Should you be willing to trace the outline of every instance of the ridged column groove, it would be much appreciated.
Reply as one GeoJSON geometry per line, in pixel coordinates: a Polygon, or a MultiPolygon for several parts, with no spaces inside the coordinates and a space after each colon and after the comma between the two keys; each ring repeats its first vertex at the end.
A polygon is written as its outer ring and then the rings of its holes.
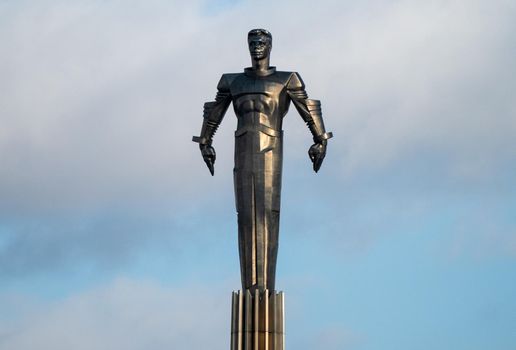
{"type": "Polygon", "coordinates": [[[280,292],[256,289],[253,294],[248,290],[242,290],[232,293],[232,299],[231,336],[231,350],[284,350],[284,293],[280,292]]]}

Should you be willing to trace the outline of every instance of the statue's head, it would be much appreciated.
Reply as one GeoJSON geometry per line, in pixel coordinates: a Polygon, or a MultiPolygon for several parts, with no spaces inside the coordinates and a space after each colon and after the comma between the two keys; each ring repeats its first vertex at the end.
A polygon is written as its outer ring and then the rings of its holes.
{"type": "Polygon", "coordinates": [[[264,29],[254,29],[248,32],[248,41],[249,49],[251,57],[255,60],[261,60],[269,57],[272,47],[272,36],[270,32],[264,29]]]}

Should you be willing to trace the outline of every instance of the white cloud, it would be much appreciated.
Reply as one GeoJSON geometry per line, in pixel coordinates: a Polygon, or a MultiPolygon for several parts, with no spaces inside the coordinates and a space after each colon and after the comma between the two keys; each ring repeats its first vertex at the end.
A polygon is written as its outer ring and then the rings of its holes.
{"type": "Polygon", "coordinates": [[[13,315],[3,314],[0,320],[0,348],[14,350],[30,350],[36,346],[41,349],[100,349],[122,348],[130,350],[149,349],[184,349],[188,348],[203,349],[207,348],[224,349],[229,347],[229,336],[230,292],[223,296],[217,288],[212,289],[198,286],[181,289],[167,287],[148,281],[120,279],[99,288],[75,295],[64,301],[53,304],[44,303],[44,307],[29,309],[22,315],[18,309],[13,315]]]}
{"type": "MultiPolygon", "coordinates": [[[[95,244],[83,244],[88,240],[108,239],[120,242],[127,217],[141,218],[132,244],[114,246],[127,251],[141,247],[146,223],[180,220],[187,213],[211,205],[210,198],[231,197],[232,130],[236,122],[230,110],[214,142],[218,152],[217,177],[210,178],[191,137],[200,130],[202,103],[213,97],[218,76],[223,72],[238,71],[249,64],[245,44],[246,31],[253,27],[267,27],[274,34],[273,64],[284,70],[299,70],[312,97],[321,99],[328,129],[335,131],[324,170],[337,175],[333,187],[343,189],[341,173],[347,174],[347,188],[359,183],[364,176],[403,175],[411,172],[415,163],[424,164],[422,182],[468,183],[467,191],[494,178],[502,178],[502,186],[507,186],[506,168],[514,163],[515,101],[511,94],[515,89],[514,47],[514,4],[507,1],[460,1],[416,2],[412,1],[324,2],[314,7],[312,2],[241,2],[218,13],[208,14],[202,2],[130,1],[57,1],[3,3],[0,30],[0,91],[0,163],[0,220],[6,231],[15,232],[15,245],[4,244],[3,258],[18,255],[37,241],[63,242],[62,251],[78,249],[95,254],[95,244]]],[[[287,155],[309,171],[306,152],[310,137],[300,118],[293,111],[286,122],[287,155]]],[[[52,260],[60,256],[54,249],[41,249],[39,254],[52,260]]],[[[180,235],[180,229],[168,234],[180,235]]]]}
{"type": "MultiPolygon", "coordinates": [[[[512,139],[516,131],[514,119],[515,104],[509,92],[514,90],[515,72],[510,60],[513,49],[507,44],[515,33],[510,15],[515,7],[505,2],[490,3],[463,1],[426,3],[401,1],[356,3],[329,2],[314,9],[290,3],[276,4],[272,13],[266,4],[252,2],[242,3],[213,17],[202,16],[201,5],[153,1],[148,4],[111,2],[51,1],[37,5],[25,3],[5,5],[2,35],[2,124],[0,154],[4,170],[0,179],[3,211],[56,211],[142,201],[169,200],[186,190],[193,196],[192,186],[206,186],[205,170],[190,136],[199,130],[202,101],[212,98],[218,75],[224,71],[235,71],[248,64],[245,43],[245,31],[253,25],[267,25],[275,36],[273,60],[280,68],[300,70],[312,95],[323,100],[328,127],[335,131],[332,154],[345,168],[357,175],[371,167],[381,169],[418,150],[428,150],[450,156],[454,164],[452,170],[461,175],[490,171],[497,161],[510,159],[512,139]]],[[[234,125],[231,111],[216,142],[220,150],[220,169],[226,174],[231,162],[231,130],[234,125]]],[[[291,144],[302,147],[302,157],[309,136],[299,119],[288,123],[293,137],[291,144]]]]}
{"type": "MultiPolygon", "coordinates": [[[[305,184],[310,169],[306,155],[311,136],[293,109],[285,122],[289,176],[285,181],[291,199],[283,198],[293,221],[281,223],[297,233],[294,244],[304,245],[303,236],[322,231],[318,238],[337,256],[361,252],[383,233],[418,229],[448,213],[465,213],[444,229],[455,232],[442,240],[454,255],[468,250],[481,255],[488,250],[497,254],[515,254],[514,226],[507,207],[514,190],[516,115],[515,22],[516,7],[512,1],[323,1],[243,1],[210,14],[204,2],[47,0],[0,2],[0,254],[0,277],[7,282],[33,272],[59,273],[62,265],[73,270],[85,262],[100,270],[113,264],[128,262],[151,243],[170,250],[171,260],[186,238],[191,244],[204,233],[192,217],[217,227],[233,213],[231,180],[233,112],[229,111],[214,142],[218,153],[217,176],[211,179],[191,138],[200,128],[203,102],[212,98],[221,72],[239,71],[249,63],[245,43],[246,31],[257,26],[270,29],[274,37],[272,63],[282,70],[298,70],[303,77],[311,97],[321,99],[327,127],[335,133],[324,168],[312,185],[305,184]],[[453,211],[472,198],[475,207],[453,211]]],[[[229,295],[204,286],[176,289],[136,280],[119,280],[110,285],[78,294],[53,304],[18,296],[0,295],[0,348],[10,350],[41,349],[193,349],[228,348],[229,295]]],[[[327,348],[360,347],[365,338],[338,324],[299,341],[308,347],[325,341],[327,348]]],[[[294,305],[287,313],[301,313],[294,305]]],[[[282,246],[279,259],[287,252],[282,246]]]]}

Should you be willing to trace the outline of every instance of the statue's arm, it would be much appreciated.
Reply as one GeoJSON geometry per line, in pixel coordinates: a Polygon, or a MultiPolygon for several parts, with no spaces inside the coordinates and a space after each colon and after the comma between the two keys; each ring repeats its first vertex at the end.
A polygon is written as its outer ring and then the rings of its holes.
{"type": "Polygon", "coordinates": [[[301,78],[298,73],[292,73],[287,86],[287,91],[289,96],[297,110],[309,128],[313,137],[314,143],[309,150],[309,156],[313,163],[313,168],[316,173],[319,170],[326,154],[327,140],[334,136],[331,132],[326,132],[322,116],[320,100],[309,99],[305,90],[305,86],[301,78]]]}
{"type": "Polygon", "coordinates": [[[214,175],[214,164],[216,157],[215,149],[212,147],[213,137],[217,130],[231,102],[231,97],[228,78],[224,74],[221,78],[217,87],[218,91],[216,95],[215,101],[204,103],[203,122],[201,129],[200,136],[194,136],[192,140],[198,143],[204,160],[208,167],[212,175],[214,175]]]}

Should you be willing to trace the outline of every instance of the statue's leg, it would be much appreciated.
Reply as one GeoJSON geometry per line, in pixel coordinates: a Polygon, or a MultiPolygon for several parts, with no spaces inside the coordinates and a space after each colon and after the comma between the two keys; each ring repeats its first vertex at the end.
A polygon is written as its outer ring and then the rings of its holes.
{"type": "Polygon", "coordinates": [[[238,232],[239,250],[241,267],[242,287],[245,289],[250,289],[257,284],[256,257],[256,246],[257,242],[256,235],[255,207],[254,192],[254,177],[252,173],[235,170],[235,182],[237,202],[238,228],[238,232]]]}
{"type": "Polygon", "coordinates": [[[265,137],[260,133],[246,133],[236,138],[234,179],[236,206],[238,218],[239,248],[243,289],[254,289],[254,288],[274,290],[278,243],[281,183],[282,151],[282,142],[281,137],[273,138],[265,135],[272,140],[265,145],[273,145],[265,151],[259,149],[260,137],[265,137]]]}
{"type": "Polygon", "coordinates": [[[282,142],[281,137],[269,139],[270,143],[264,142],[260,133],[247,132],[236,138],[234,179],[236,203],[238,218],[239,246],[243,290],[233,294],[232,309],[232,331],[231,350],[284,350],[284,316],[283,293],[274,291],[278,245],[280,204],[282,153],[282,142]],[[265,149],[261,148],[261,144],[270,145],[265,149]]]}
{"type": "Polygon", "coordinates": [[[257,247],[258,243],[257,230],[258,225],[256,211],[257,211],[256,178],[255,172],[256,168],[256,160],[254,156],[256,152],[256,138],[254,133],[247,132],[236,137],[235,144],[235,158],[234,179],[236,207],[238,218],[238,231],[239,251],[241,268],[242,288],[253,290],[258,286],[258,254],[257,247]]]}
{"type": "Polygon", "coordinates": [[[281,137],[275,139],[275,147],[261,154],[264,170],[261,174],[263,178],[261,180],[262,190],[260,193],[262,196],[263,220],[262,225],[264,233],[264,240],[266,244],[264,248],[265,259],[264,272],[265,283],[266,289],[275,290],[275,278],[278,248],[279,229],[280,207],[281,185],[282,155],[282,142],[281,137]]]}

